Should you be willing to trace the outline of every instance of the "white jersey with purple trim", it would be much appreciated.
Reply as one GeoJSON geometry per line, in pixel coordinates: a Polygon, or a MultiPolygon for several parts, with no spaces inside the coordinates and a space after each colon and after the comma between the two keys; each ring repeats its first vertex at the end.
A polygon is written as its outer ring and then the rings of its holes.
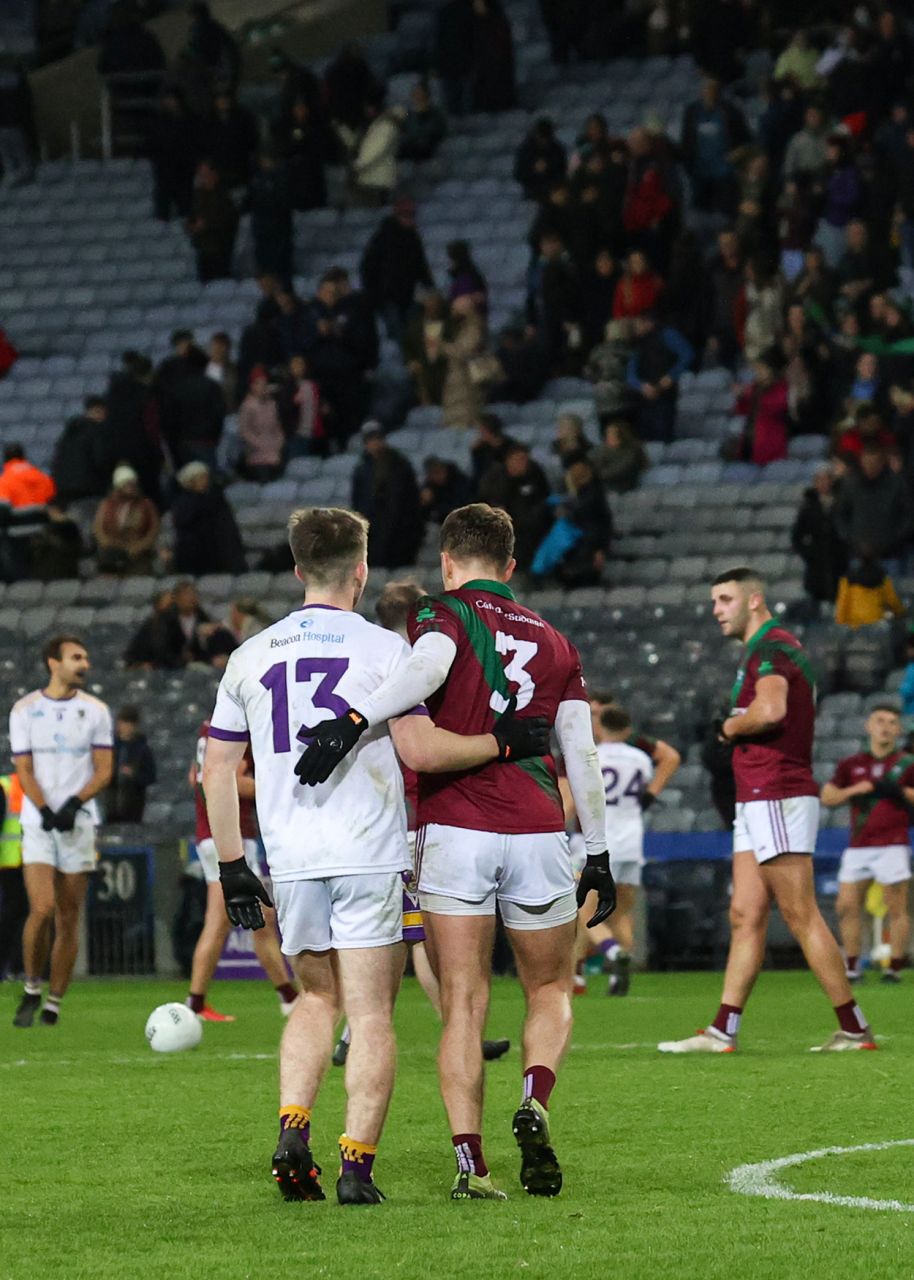
{"type": "MultiPolygon", "coordinates": [[[[94,774],[93,748],[113,749],[113,726],[110,710],[101,700],[81,690],[64,699],[54,699],[39,689],[17,700],[10,713],[10,741],[12,758],[31,754],[35,778],[41,788],[48,806],[56,810],[85,787],[94,774]]],[[[41,826],[41,813],[28,798],[23,797],[21,819],[23,827],[41,826]]],[[[82,806],[96,825],[100,820],[97,802],[94,798],[82,806]]]]}
{"type": "Polygon", "coordinates": [[[634,862],[640,864],[644,862],[643,849],[644,823],[639,798],[641,793],[653,777],[654,767],[650,757],[643,751],[624,742],[605,742],[597,744],[597,755],[604,782],[606,809],[606,831],[607,847],[614,862],[634,862]]]}
{"type": "Polygon", "coordinates": [[[402,775],[386,722],[370,728],[326,782],[314,788],[301,785],[293,770],[305,745],[299,731],[358,707],[409,655],[405,640],[354,613],[314,604],[299,609],[250,639],[231,654],[219,687],[209,730],[210,739],[250,741],[254,759],[259,824],[272,879],[277,882],[389,871],[399,872],[410,866],[402,775]]]}

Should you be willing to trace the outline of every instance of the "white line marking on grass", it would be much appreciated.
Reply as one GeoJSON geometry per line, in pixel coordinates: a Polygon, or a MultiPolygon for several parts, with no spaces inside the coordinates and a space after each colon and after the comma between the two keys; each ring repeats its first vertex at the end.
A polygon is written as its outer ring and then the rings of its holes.
{"type": "Polygon", "coordinates": [[[873,1210],[914,1213],[914,1204],[895,1200],[883,1200],[860,1196],[844,1196],[826,1192],[800,1193],[780,1184],[777,1176],[781,1170],[830,1156],[838,1156],[860,1152],[880,1151],[903,1146],[914,1147],[914,1138],[847,1146],[836,1146],[799,1153],[758,1163],[741,1165],[730,1172],[725,1179],[731,1190],[739,1194],[784,1200],[816,1202],[845,1207],[873,1210]]]}
{"type": "MultiPolygon", "coordinates": [[[[21,1059],[0,1062],[0,1068],[49,1066],[54,1068],[85,1067],[87,1059],[42,1059],[37,1060],[21,1059]]],[[[111,1057],[101,1059],[105,1064],[121,1066],[146,1065],[163,1061],[167,1057],[171,1058],[177,1055],[150,1054],[111,1057]]],[[[233,1061],[275,1061],[278,1053],[248,1053],[234,1052],[221,1055],[224,1060],[233,1061]]],[[[91,1054],[93,1061],[98,1062],[100,1055],[91,1054]]]]}

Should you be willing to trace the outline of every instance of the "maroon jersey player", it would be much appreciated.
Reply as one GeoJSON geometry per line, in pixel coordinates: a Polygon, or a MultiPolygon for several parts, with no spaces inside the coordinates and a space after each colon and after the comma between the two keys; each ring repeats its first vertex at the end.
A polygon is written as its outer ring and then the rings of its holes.
{"type": "Polygon", "coordinates": [[[752,568],[737,568],[721,574],[712,585],[713,613],[724,635],[739,639],[746,648],[732,691],[730,714],[719,729],[722,739],[733,744],[733,766],[736,788],[730,946],[721,1005],[713,1022],[704,1031],[683,1040],[660,1043],[661,1052],[734,1052],[743,1010],[762,966],[770,905],[774,900],[837,1015],[840,1029],[820,1048],[830,1051],[876,1047],[871,1031],[853,997],[838,946],[815,901],[812,857],[818,829],[819,801],[811,764],[815,719],[815,685],[805,653],[796,637],[776,623],[766,604],[762,579],[752,568]]]}
{"type": "Polygon", "coordinates": [[[911,872],[911,850],[909,829],[914,798],[914,755],[898,749],[902,726],[898,708],[885,704],[873,707],[866,721],[868,748],[840,761],[831,780],[822,789],[821,801],[830,808],[850,803],[850,840],[840,862],[837,909],[849,980],[855,983],[861,976],[859,961],[862,950],[861,918],[867,890],[874,881],[881,886],[888,916],[891,957],[882,981],[896,984],[906,963],[910,933],[907,902],[911,872]]]}

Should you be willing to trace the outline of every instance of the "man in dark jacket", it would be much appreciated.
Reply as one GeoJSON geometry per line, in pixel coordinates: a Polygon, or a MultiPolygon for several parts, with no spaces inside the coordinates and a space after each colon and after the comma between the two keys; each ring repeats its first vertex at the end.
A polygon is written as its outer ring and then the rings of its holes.
{"type": "Polygon", "coordinates": [[[246,187],[251,179],[258,142],[258,128],[256,119],[251,112],[237,103],[229,92],[218,92],[213,101],[213,113],[202,127],[202,151],[210,160],[229,190],[246,187]]]}
{"type": "Polygon", "coordinates": [[[182,218],[187,218],[191,210],[194,174],[197,163],[197,138],[193,120],[177,90],[171,90],[163,95],[147,129],[147,145],[153,173],[153,216],[160,221],[169,221],[173,212],[182,218]]]}
{"type": "Polygon", "coordinates": [[[836,598],[839,580],[847,566],[847,548],[836,531],[833,513],[837,495],[831,471],[828,466],[824,466],[815,474],[813,486],[805,490],[791,534],[791,542],[794,550],[804,562],[804,588],[813,601],[833,604],[836,598]]]}
{"type": "Polygon", "coordinates": [[[418,285],[430,289],[434,287],[422,240],[416,226],[416,204],[410,197],[400,197],[395,201],[392,215],[385,217],[369,241],[363,254],[360,267],[362,286],[376,314],[383,316],[389,337],[401,342],[407,317],[418,285]]]}
{"type": "Polygon", "coordinates": [[[505,434],[503,422],[497,414],[487,411],[480,414],[476,422],[477,434],[470,447],[472,478],[474,489],[477,493],[482,479],[494,464],[503,462],[508,451],[515,441],[505,434]]]}
{"type": "Polygon", "coordinates": [[[884,451],[879,443],[869,442],[864,445],[859,458],[859,471],[852,471],[844,478],[834,509],[835,526],[839,536],[848,547],[866,546],[871,548],[875,557],[881,559],[890,575],[897,572],[898,565],[892,562],[902,554],[912,527],[910,499],[904,477],[888,467],[884,451]]]}
{"type": "Polygon", "coordinates": [[[238,213],[218,170],[213,164],[205,161],[198,167],[188,231],[196,253],[197,275],[201,283],[231,276],[232,259],[239,218],[238,213]]]}
{"type": "Polygon", "coordinates": [[[674,433],[679,380],[694,359],[694,351],[685,338],[671,325],[659,326],[653,313],[647,312],[635,318],[636,345],[627,365],[626,378],[628,386],[638,397],[639,435],[645,440],[672,441],[674,433]]]}
{"type": "Polygon", "coordinates": [[[503,508],[512,518],[515,534],[514,556],[520,569],[527,569],[539,544],[549,527],[550,521],[547,503],[550,493],[549,481],[540,465],[531,458],[529,448],[521,443],[512,443],[505,453],[503,462],[493,464],[483,477],[479,487],[479,499],[493,506],[503,508]]]}
{"type": "Polygon", "coordinates": [[[419,80],[410,93],[410,107],[402,123],[398,153],[400,158],[422,163],[434,155],[447,132],[447,121],[443,112],[433,103],[428,85],[425,80],[419,80]]]}
{"type": "Polygon", "coordinates": [[[180,488],[172,507],[172,520],[175,534],[174,551],[174,567],[177,572],[198,576],[219,573],[244,573],[246,568],[243,544],[232,510],[221,488],[212,482],[209,468],[202,462],[194,461],[185,465],[176,475],[180,488]]]}
{"type": "Polygon", "coordinates": [[[389,569],[414,564],[421,541],[423,524],[415,472],[406,457],[386,443],[380,423],[370,420],[362,428],[363,455],[352,475],[352,507],[370,521],[368,556],[372,567],[389,569]]]}
{"type": "Polygon", "coordinates": [[[259,155],[257,169],[251,182],[248,204],[251,216],[251,227],[257,273],[261,275],[271,275],[286,283],[293,274],[293,224],[291,194],[287,170],[272,151],[266,150],[259,155]]]}
{"type": "Polygon", "coordinates": [[[105,822],[142,822],[147,789],[157,781],[157,774],[155,758],[145,735],[139,731],[140,713],[136,706],[126,705],[118,711],[115,723],[114,758],[112,781],[105,795],[105,822]]]}
{"type": "Polygon", "coordinates": [[[719,211],[729,216],[734,214],[738,192],[736,175],[729,157],[734,150],[749,140],[750,134],[746,122],[738,108],[721,94],[721,83],[716,77],[706,76],[703,81],[700,98],[686,106],[683,118],[681,144],[684,163],[692,182],[693,202],[697,208],[707,211],[719,211]]]}
{"type": "Polygon", "coordinates": [[[472,501],[471,482],[456,463],[430,455],[424,462],[425,473],[420,490],[420,501],[425,521],[440,525],[451,511],[472,501]]]}
{"type": "Polygon", "coordinates": [[[552,188],[565,179],[567,167],[567,156],[564,148],[555,135],[553,123],[548,117],[542,117],[536,121],[530,133],[524,138],[516,152],[513,171],[515,180],[521,185],[526,199],[542,203],[552,188]]]}
{"type": "Polygon", "coordinates": [[[107,393],[108,421],[110,429],[108,456],[105,461],[109,474],[121,460],[127,463],[137,472],[142,492],[161,508],[162,503],[160,482],[163,462],[158,401],[152,390],[152,366],[147,356],[129,349],[122,354],[121,368],[111,374],[107,393]]]}
{"type": "Polygon", "coordinates": [[[168,442],[176,469],[191,461],[203,461],[209,466],[215,466],[217,448],[223,432],[225,415],[225,402],[221,386],[206,375],[207,356],[194,346],[187,354],[187,373],[174,386],[170,400],[169,431],[168,442]]]}
{"type": "Polygon", "coordinates": [[[474,63],[474,14],[471,0],[448,0],[436,12],[433,54],[433,66],[439,78],[446,111],[452,116],[463,116],[470,110],[472,95],[471,75],[474,63]]]}
{"type": "Polygon", "coordinates": [[[526,310],[528,324],[536,329],[545,350],[548,367],[553,370],[561,367],[569,351],[579,351],[581,338],[579,327],[581,312],[580,279],[562,240],[558,234],[547,231],[541,238],[539,256],[528,272],[528,288],[526,310]]]}
{"type": "Polygon", "coordinates": [[[88,497],[98,497],[106,494],[111,475],[106,465],[109,452],[107,421],[108,414],[106,401],[101,396],[88,396],[85,401],[84,413],[69,420],[56,444],[52,463],[51,472],[59,496],[65,502],[88,497]]]}

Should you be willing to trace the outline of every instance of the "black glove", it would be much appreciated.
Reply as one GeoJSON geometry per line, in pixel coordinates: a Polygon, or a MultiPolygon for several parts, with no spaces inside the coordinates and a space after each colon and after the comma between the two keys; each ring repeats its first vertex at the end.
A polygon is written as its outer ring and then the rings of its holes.
{"type": "Polygon", "coordinates": [[[901,785],[896,781],[884,777],[874,782],[872,794],[882,800],[890,800],[902,804],[906,804],[906,802],[901,785]]]}
{"type": "Polygon", "coordinates": [[[714,737],[720,742],[732,745],[732,739],[724,735],[723,730],[723,724],[731,717],[722,714],[713,718],[711,726],[714,737]]]}
{"type": "Polygon", "coordinates": [[[646,811],[658,801],[659,797],[654,794],[644,789],[639,795],[638,799],[642,811],[646,811]]]}
{"type": "Polygon", "coordinates": [[[335,768],[353,748],[369,725],[364,716],[353,708],[349,708],[343,716],[320,723],[315,729],[302,732],[301,736],[310,740],[307,747],[299,759],[294,771],[303,785],[315,786],[326,781],[335,768]]]}
{"type": "Polygon", "coordinates": [[[536,716],[518,719],[515,715],[517,699],[516,695],[512,695],[507,706],[492,731],[499,747],[498,762],[506,763],[533,756],[545,756],[550,752],[550,726],[546,717],[536,716]]]}
{"type": "Polygon", "coordinates": [[[70,797],[56,813],[54,821],[58,831],[65,833],[71,832],[75,828],[76,816],[82,807],[82,801],[75,795],[70,797]]]}
{"type": "Polygon", "coordinates": [[[266,927],[260,903],[272,908],[272,902],[264,886],[257,875],[247,866],[246,859],[242,856],[232,861],[219,863],[220,880],[228,917],[233,926],[256,930],[266,927]]]}
{"type": "Polygon", "coordinates": [[[597,910],[588,922],[586,927],[591,928],[607,919],[615,910],[617,897],[615,883],[610,869],[608,851],[597,855],[588,855],[585,866],[577,885],[576,900],[579,908],[583,906],[589,893],[596,889],[598,896],[597,910]]]}
{"type": "Polygon", "coordinates": [[[41,821],[42,829],[46,831],[57,830],[57,816],[54,810],[47,805],[43,805],[40,810],[42,822],[41,821]]]}

